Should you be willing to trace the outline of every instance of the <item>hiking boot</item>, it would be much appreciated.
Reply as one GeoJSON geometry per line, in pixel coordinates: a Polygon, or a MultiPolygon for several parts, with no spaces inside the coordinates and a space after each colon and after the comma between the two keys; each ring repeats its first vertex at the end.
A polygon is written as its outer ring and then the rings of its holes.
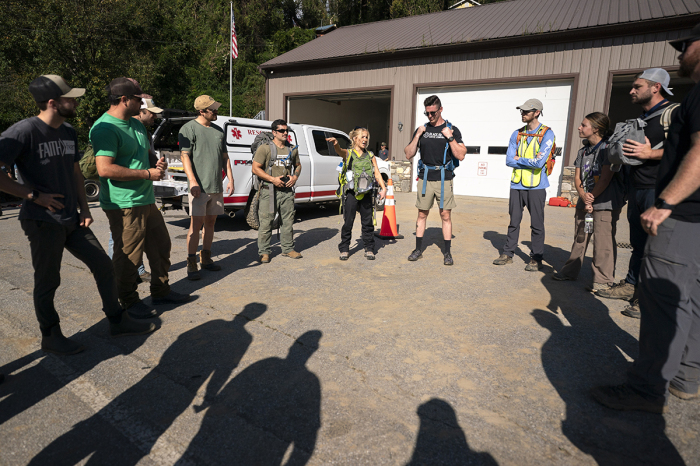
{"type": "Polygon", "coordinates": [[[137,283],[144,283],[142,282],[150,283],[151,279],[151,275],[149,272],[145,272],[142,274],[140,274],[138,280],[137,278],[137,283]]]}
{"type": "Polygon", "coordinates": [[[145,319],[152,318],[157,316],[157,311],[151,307],[146,305],[142,300],[140,300],[126,308],[127,311],[132,318],[139,319],[145,319]]]}
{"type": "Polygon", "coordinates": [[[559,281],[574,281],[575,279],[563,274],[564,273],[559,272],[555,272],[552,276],[553,279],[559,281]]]}
{"type": "Polygon", "coordinates": [[[282,256],[288,257],[294,259],[301,259],[303,256],[299,253],[293,250],[287,253],[282,253],[282,256]]]}
{"type": "Polygon", "coordinates": [[[636,298],[629,306],[625,307],[620,313],[628,317],[639,319],[641,318],[641,314],[639,306],[639,302],[636,298]]]}
{"type": "Polygon", "coordinates": [[[631,284],[626,282],[625,280],[622,280],[618,283],[614,283],[610,288],[596,292],[596,295],[604,298],[615,299],[620,299],[630,301],[634,297],[635,286],[631,284]]]}
{"type": "Polygon", "coordinates": [[[139,322],[132,319],[128,312],[123,312],[121,316],[121,321],[117,324],[110,322],[110,335],[113,337],[140,335],[151,333],[156,329],[156,325],[153,323],[139,322]]]}
{"type": "Polygon", "coordinates": [[[349,252],[341,252],[340,255],[339,259],[342,261],[347,261],[349,258],[349,252]]]}
{"type": "Polygon", "coordinates": [[[669,386],[669,392],[673,395],[683,400],[689,400],[693,399],[698,398],[699,394],[698,392],[693,393],[693,394],[685,392],[677,388],[671,383],[669,386]]]}
{"type": "Polygon", "coordinates": [[[595,387],[591,390],[591,394],[594,399],[601,404],[612,409],[624,410],[646,411],[661,414],[666,411],[665,401],[665,397],[661,397],[656,400],[650,400],[637,393],[626,384],[614,386],[603,386],[595,387]]]}
{"type": "Polygon", "coordinates": [[[365,251],[364,257],[368,260],[375,260],[375,256],[374,252],[370,251],[365,251]]]}
{"type": "Polygon", "coordinates": [[[610,288],[612,286],[608,283],[598,283],[594,282],[593,284],[586,286],[586,290],[590,292],[596,293],[598,291],[606,290],[610,288]]]}
{"type": "Polygon", "coordinates": [[[190,301],[191,298],[189,294],[183,294],[170,290],[167,295],[158,298],[152,297],[152,301],[154,305],[167,304],[179,304],[184,303],[190,301]]]}
{"type": "Polygon", "coordinates": [[[211,259],[211,251],[205,250],[200,250],[200,262],[202,268],[211,271],[220,271],[222,267],[217,264],[211,259]]]}
{"type": "Polygon", "coordinates": [[[527,271],[532,271],[530,272],[538,271],[542,269],[542,261],[540,260],[531,259],[531,260],[527,265],[524,270],[527,271]]]}
{"type": "Polygon", "coordinates": [[[76,354],[84,350],[85,346],[73,340],[67,338],[62,334],[59,323],[50,328],[50,336],[42,336],[41,348],[44,352],[57,354],[60,355],[69,355],[76,354]]]}
{"type": "Polygon", "coordinates": [[[419,249],[414,249],[407,259],[410,261],[415,261],[421,258],[422,258],[422,251],[419,249]]]}
{"type": "Polygon", "coordinates": [[[261,256],[260,254],[259,261],[262,263],[270,263],[270,255],[268,254],[262,254],[261,256]]]}
{"type": "Polygon", "coordinates": [[[513,261],[511,256],[509,256],[505,254],[501,254],[497,259],[493,261],[494,266],[495,265],[501,265],[512,264],[513,261]]]}
{"type": "Polygon", "coordinates": [[[449,266],[453,265],[454,263],[454,262],[450,252],[444,254],[444,265],[449,266]]]}
{"type": "Polygon", "coordinates": [[[196,257],[187,257],[187,278],[190,280],[197,280],[202,279],[198,268],[196,257]]]}

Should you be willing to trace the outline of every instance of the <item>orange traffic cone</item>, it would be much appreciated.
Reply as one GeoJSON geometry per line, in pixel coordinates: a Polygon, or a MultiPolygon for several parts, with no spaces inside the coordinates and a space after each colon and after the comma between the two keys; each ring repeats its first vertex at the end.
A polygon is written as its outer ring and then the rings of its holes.
{"type": "Polygon", "coordinates": [[[396,221],[395,202],[393,188],[393,183],[391,178],[388,178],[387,193],[384,206],[384,213],[382,221],[381,230],[375,233],[376,236],[382,239],[404,239],[403,235],[398,235],[398,226],[396,221]]]}

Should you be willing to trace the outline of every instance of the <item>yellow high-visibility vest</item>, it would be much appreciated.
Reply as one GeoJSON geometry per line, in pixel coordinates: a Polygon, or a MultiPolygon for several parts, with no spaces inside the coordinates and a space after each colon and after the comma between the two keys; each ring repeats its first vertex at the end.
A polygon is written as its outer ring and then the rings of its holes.
{"type": "MultiPolygon", "coordinates": [[[[542,124],[535,133],[527,133],[527,126],[523,127],[518,133],[517,142],[518,143],[517,152],[519,158],[534,159],[539,152],[540,146],[543,138],[546,132],[549,128],[542,124]],[[527,138],[532,138],[528,145],[527,138]]],[[[541,179],[541,175],[543,168],[514,168],[511,180],[514,183],[521,183],[524,187],[531,188],[539,186],[541,179]]]]}

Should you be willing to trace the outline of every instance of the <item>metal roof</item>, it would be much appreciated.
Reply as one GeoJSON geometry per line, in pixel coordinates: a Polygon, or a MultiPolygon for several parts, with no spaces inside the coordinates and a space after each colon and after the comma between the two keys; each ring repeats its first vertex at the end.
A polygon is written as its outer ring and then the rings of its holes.
{"type": "Polygon", "coordinates": [[[395,52],[505,39],[540,37],[544,39],[561,33],[594,28],[629,25],[658,20],[672,20],[679,17],[700,13],[700,0],[513,0],[476,7],[450,10],[429,14],[343,27],[277,57],[261,65],[261,69],[272,69],[298,63],[391,53],[395,52]]]}

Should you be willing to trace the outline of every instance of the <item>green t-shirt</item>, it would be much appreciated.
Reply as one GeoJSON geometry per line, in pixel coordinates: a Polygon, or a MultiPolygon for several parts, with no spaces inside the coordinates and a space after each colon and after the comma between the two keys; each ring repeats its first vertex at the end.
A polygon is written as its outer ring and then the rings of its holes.
{"type": "MultiPolygon", "coordinates": [[[[291,160],[286,160],[289,154],[290,147],[281,148],[277,147],[277,155],[275,164],[271,167],[271,176],[275,177],[279,177],[292,174],[291,169],[299,164],[299,158],[298,151],[296,148],[292,153],[291,160]]],[[[271,151],[268,144],[261,144],[258,148],[253,159],[254,162],[258,162],[262,165],[263,171],[268,172],[268,167],[271,156],[271,151]]]]}
{"type": "Polygon", "coordinates": [[[195,120],[191,120],[181,127],[178,137],[180,150],[189,152],[195,178],[203,193],[216,194],[223,192],[223,180],[222,173],[225,167],[225,162],[221,153],[227,152],[224,131],[217,126],[213,125],[206,127],[195,120]]]}
{"type": "MultiPolygon", "coordinates": [[[[106,156],[113,158],[115,164],[131,169],[144,170],[149,169],[149,143],[146,129],[141,122],[133,118],[122,120],[105,113],[95,122],[90,132],[90,141],[94,149],[96,157],[106,156]]],[[[100,176],[101,189],[100,194],[100,204],[103,210],[123,209],[154,204],[155,199],[152,181],[144,179],[125,181],[112,180],[100,176]]]]}

